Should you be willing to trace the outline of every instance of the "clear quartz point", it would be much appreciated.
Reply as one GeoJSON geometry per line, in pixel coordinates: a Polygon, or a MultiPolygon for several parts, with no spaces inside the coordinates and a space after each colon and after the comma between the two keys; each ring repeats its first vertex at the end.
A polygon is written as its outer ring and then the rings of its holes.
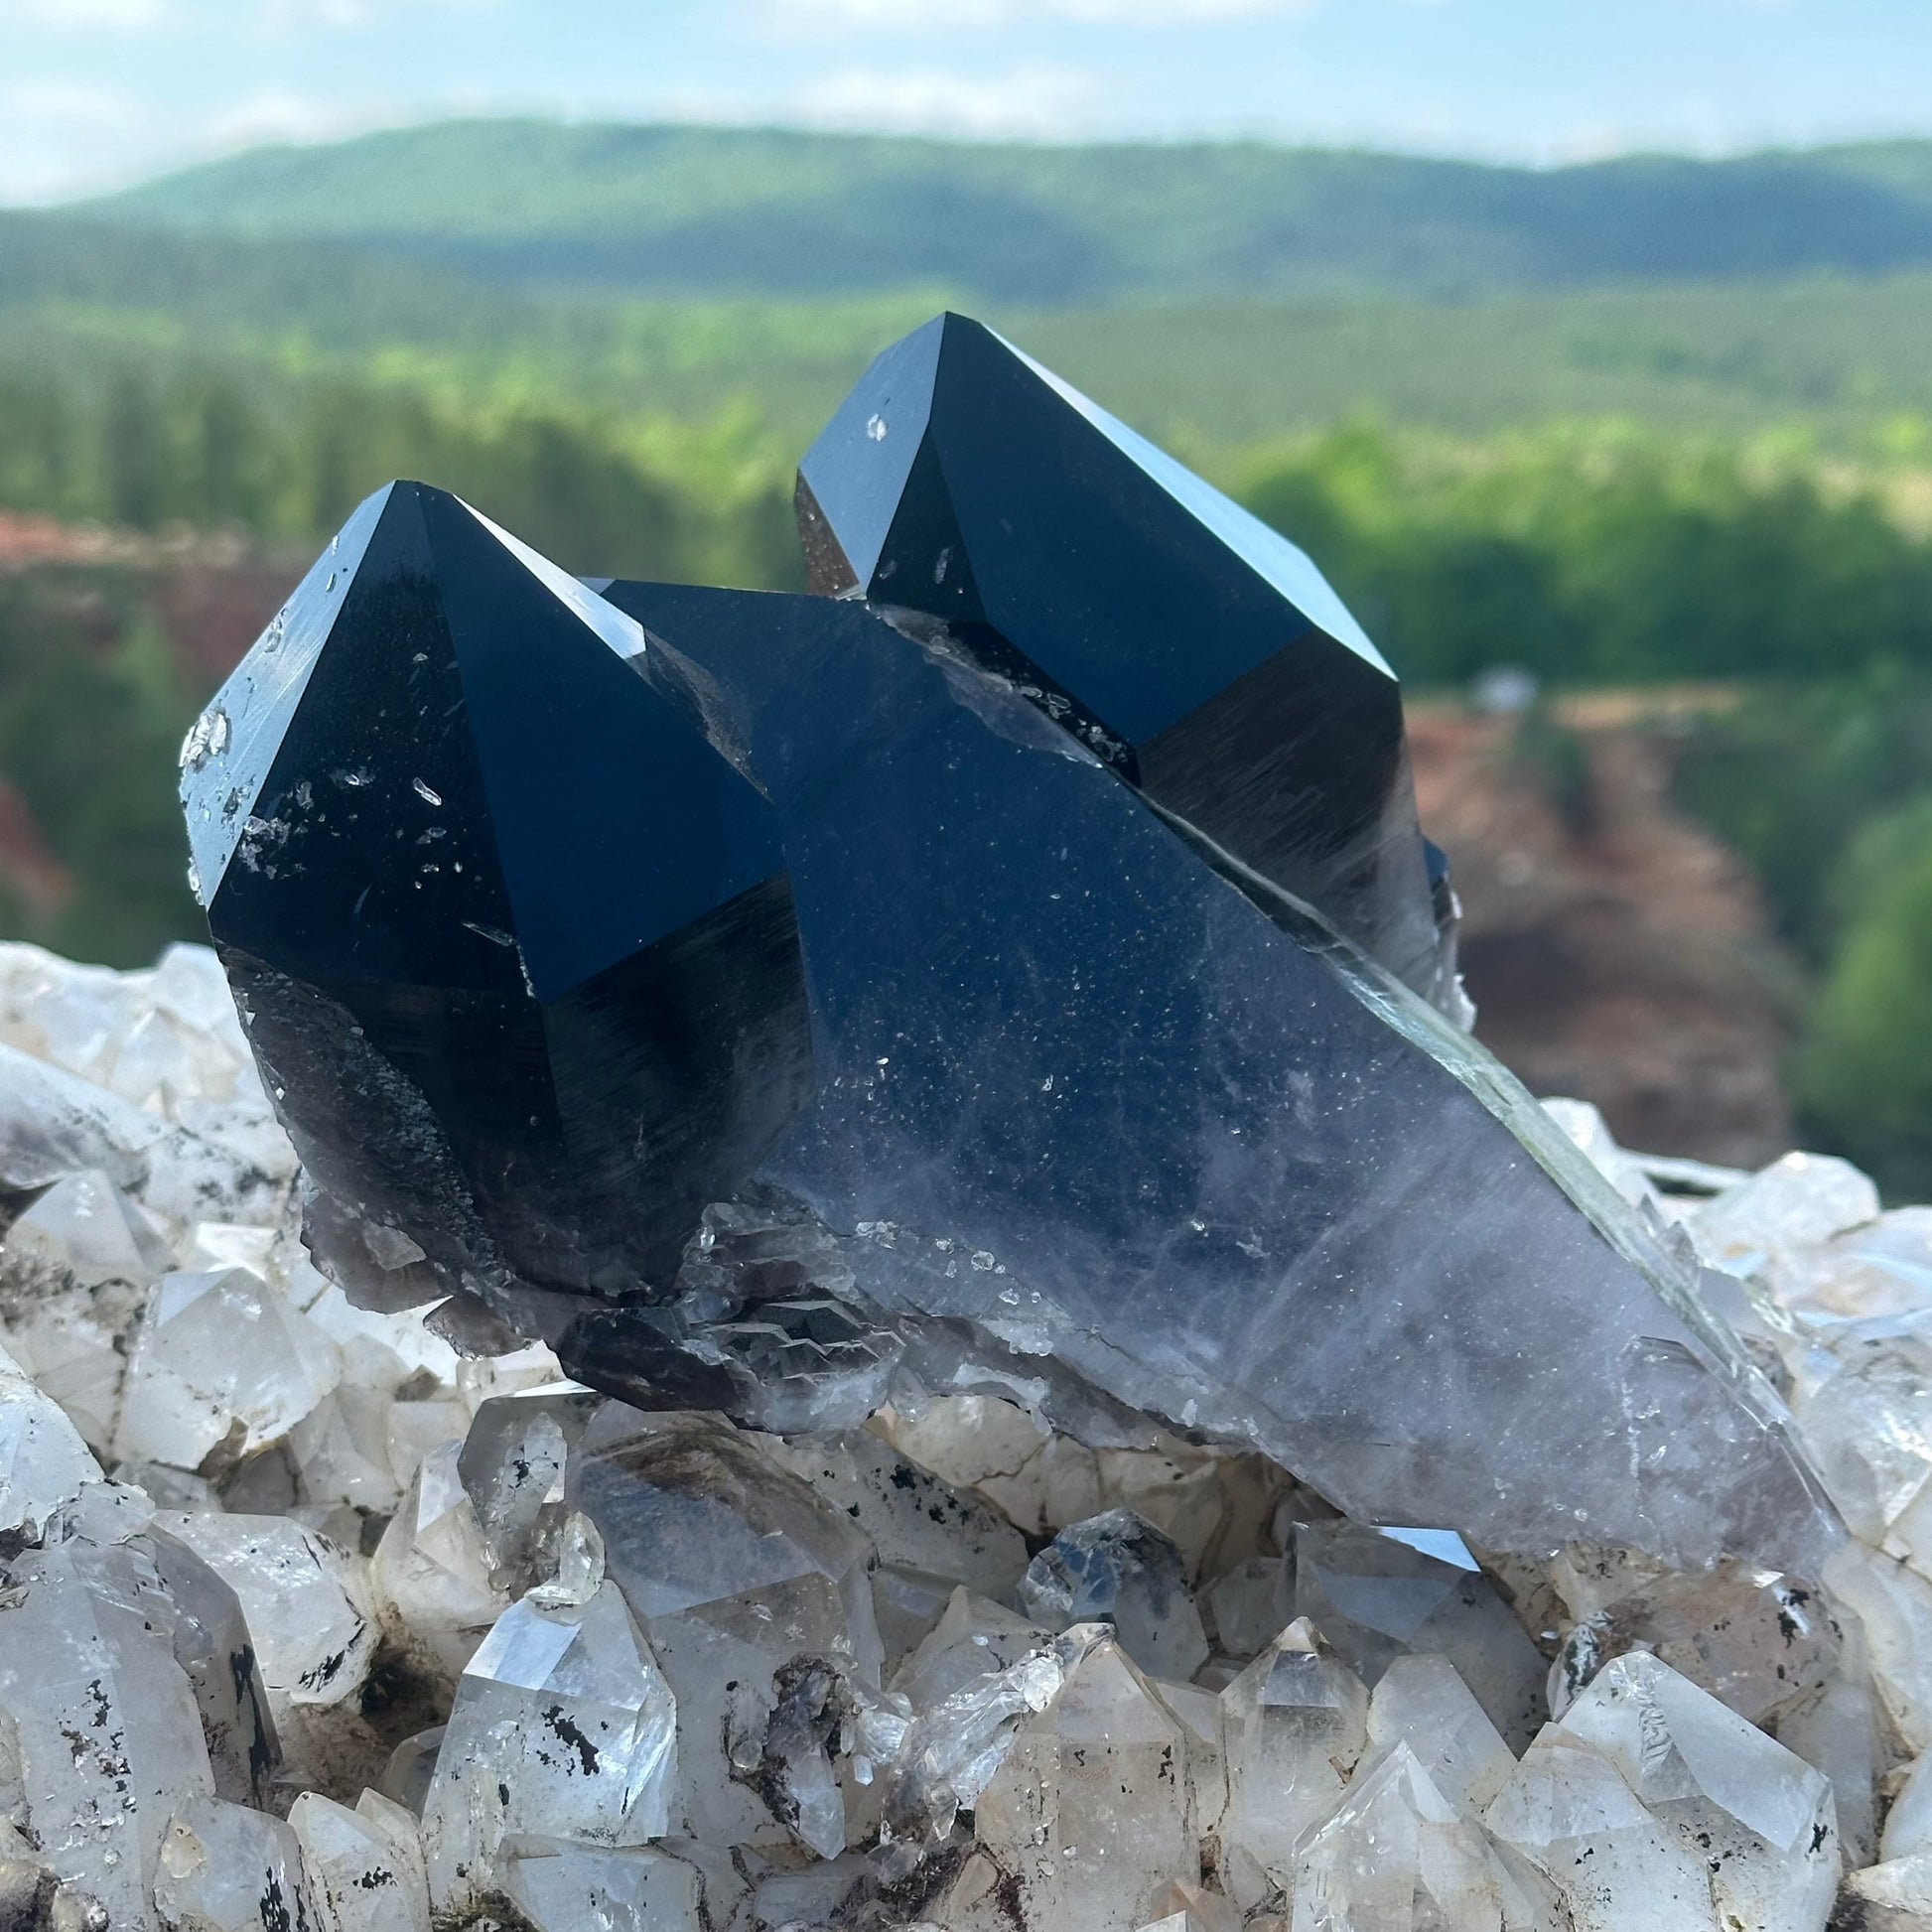
{"type": "Polygon", "coordinates": [[[1247,1910],[1292,1885],[1298,1844],[1303,1833],[1332,1812],[1367,1744],[1368,1693],[1354,1672],[1325,1648],[1305,1618],[1290,1625],[1223,1693],[1229,1798],[1222,1826],[1222,1860],[1231,1895],[1247,1910]]]}
{"type": "Polygon", "coordinates": [[[1609,1763],[1664,1830],[1705,1866],[1719,1926],[1731,1921],[1770,1932],[1814,1932],[1828,1912],[1839,1878],[1840,1857],[1831,1784],[1827,1778],[1654,1656],[1634,1652],[1608,1664],[1547,1735],[1594,1752],[1609,1763]]]}
{"type": "Polygon", "coordinates": [[[1009,1750],[980,1793],[975,1812],[976,1842],[1011,1880],[1004,1907],[1019,1913],[1021,1923],[1047,1925],[1069,1932],[1105,1932],[1140,1922],[1165,1882],[1193,1866],[1198,1857],[1189,1831],[1184,1732],[1118,1642],[1102,1640],[1071,1662],[1056,1693],[1042,1709],[1019,1719],[1009,1750]]]}
{"type": "Polygon", "coordinates": [[[505,1841],[522,1833],[600,1847],[641,1846],[668,1833],[676,1781],[676,1703],[647,1643],[615,1585],[605,1585],[580,1606],[515,1603],[502,1615],[464,1673],[431,1780],[422,1821],[431,1894],[439,1913],[483,1896],[498,1882],[505,1841]]]}
{"type": "Polygon", "coordinates": [[[1058,1628],[1099,1618],[1112,1623],[1123,1647],[1142,1668],[1154,1674],[1185,1681],[1207,1660],[1208,1648],[1199,1613],[1189,1589],[1183,1561],[1175,1542],[1132,1511],[1120,1508],[1069,1526],[1029,1566],[1019,1593],[1032,1615],[1058,1628]]]}
{"type": "Polygon", "coordinates": [[[1399,1743],[1374,1768],[1362,1770],[1335,1811],[1305,1839],[1296,1862],[1291,1928],[1297,1932],[1556,1932],[1560,1923],[1553,1889],[1528,1868],[1513,1867],[1472,1815],[1443,1792],[1406,1743],[1399,1743]]]}
{"type": "Polygon", "coordinates": [[[317,1793],[305,1791],[297,1796],[287,1819],[298,1840],[312,1890],[336,1932],[429,1932],[430,1914],[426,1867],[414,1817],[379,1794],[365,1791],[353,1810],[317,1793]]]}

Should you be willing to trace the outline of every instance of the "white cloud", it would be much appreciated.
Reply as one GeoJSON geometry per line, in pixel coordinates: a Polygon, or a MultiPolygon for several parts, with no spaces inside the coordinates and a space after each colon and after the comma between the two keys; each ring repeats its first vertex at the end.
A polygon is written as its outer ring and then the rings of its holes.
{"type": "Polygon", "coordinates": [[[946,133],[980,137],[1065,138],[1082,132],[1082,117],[1103,91],[1098,76],[1065,68],[1033,67],[982,78],[945,71],[846,69],[809,83],[785,103],[786,117],[826,126],[889,131],[946,133]]]}
{"type": "Polygon", "coordinates": [[[980,28],[1050,19],[1097,27],[1186,27],[1233,20],[1307,13],[1321,0],[774,0],[779,13],[795,19],[828,20],[852,26],[911,32],[980,28]]]}
{"type": "Polygon", "coordinates": [[[142,29],[161,23],[174,12],[169,0],[0,0],[0,25],[19,24],[58,31],[69,30],[78,32],[142,29]]]}

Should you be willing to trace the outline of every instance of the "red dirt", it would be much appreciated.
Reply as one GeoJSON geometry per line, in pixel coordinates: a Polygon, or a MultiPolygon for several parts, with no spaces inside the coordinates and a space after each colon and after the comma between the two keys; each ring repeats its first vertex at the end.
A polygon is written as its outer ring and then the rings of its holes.
{"type": "Polygon", "coordinates": [[[1592,1100],[1625,1145],[1738,1165],[1758,1165],[1789,1146],[1790,1112],[1779,1079],[1795,973],[1771,935],[1754,880],[1734,855],[1673,807],[1668,792],[1677,740],[1656,709],[1595,699],[1572,707],[1563,721],[1583,743],[1588,780],[1569,817],[1551,800],[1549,781],[1509,754],[1513,723],[1422,708],[1409,721],[1420,808],[1430,835],[1449,853],[1464,911],[1462,961],[1469,990],[1479,1009],[1478,1035],[1536,1091],[1592,1100]]]}

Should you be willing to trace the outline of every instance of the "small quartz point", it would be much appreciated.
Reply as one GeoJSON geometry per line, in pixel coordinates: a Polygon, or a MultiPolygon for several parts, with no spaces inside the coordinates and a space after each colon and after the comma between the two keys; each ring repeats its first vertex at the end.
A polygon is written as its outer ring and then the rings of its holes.
{"type": "Polygon", "coordinates": [[[1793,1152],[1716,1197],[1693,1217],[1692,1230],[1700,1251],[1725,1268],[1742,1274],[1875,1220],[1881,1208],[1877,1190],[1867,1176],[1840,1158],[1793,1152]]]}
{"type": "Polygon", "coordinates": [[[360,1698],[375,1655],[379,1626],[365,1561],[288,1516],[165,1512],[155,1520],[211,1568],[234,1591],[246,1618],[289,1779],[305,1784],[352,1788],[380,1765],[380,1750],[359,1720],[360,1698]]]}
{"type": "Polygon", "coordinates": [[[1324,1647],[1307,1619],[1297,1619],[1223,1693],[1229,1798],[1222,1829],[1223,1864],[1231,1895],[1248,1911],[1292,1884],[1298,1843],[1304,1832],[1333,1811],[1367,1743],[1368,1694],[1357,1675],[1324,1647]]]}
{"type": "Polygon", "coordinates": [[[1398,1658],[1388,1667],[1371,1694],[1367,1722],[1368,1749],[1358,1779],[1397,1747],[1408,1748],[1440,1794],[1468,1814],[1479,1813],[1500,1791],[1516,1769],[1516,1760],[1498,1731],[1446,1656],[1424,1655],[1398,1658]]]}
{"type": "Polygon", "coordinates": [[[164,1921],[179,1932],[307,1932],[324,1924],[310,1891],[297,1833],[285,1822],[264,1813],[210,1798],[199,1798],[180,1807],[161,1839],[153,1900],[164,1921]]]}
{"type": "Polygon", "coordinates": [[[1573,1741],[1554,1724],[1534,1742],[1482,1818],[1495,1840],[1511,1848],[1560,1888],[1577,1932],[1731,1932],[1716,1917],[1707,1859],[1654,1817],[1616,1768],[1593,1750],[1573,1741]]]}
{"type": "Polygon", "coordinates": [[[508,1602],[508,1594],[494,1584],[486,1547],[458,1468],[459,1444],[450,1441],[426,1456],[377,1548],[370,1568],[379,1611],[392,1638],[433,1679],[452,1686],[508,1602]]]}
{"type": "Polygon", "coordinates": [[[9,1354],[0,1349],[0,1551],[39,1541],[47,1523],[62,1506],[75,1500],[84,1484],[100,1480],[101,1469],[64,1411],[27,1378],[9,1354]]]}
{"type": "Polygon", "coordinates": [[[313,1892],[334,1925],[334,1932],[429,1932],[430,1911],[426,1868],[414,1817],[377,1793],[365,1792],[353,1810],[312,1791],[298,1794],[287,1821],[298,1839],[313,1892]]]}
{"type": "Polygon", "coordinates": [[[801,1778],[824,1800],[830,1764],[807,1770],[795,1726],[773,1751],[771,1728],[802,1671],[824,1670],[877,1690],[883,1661],[868,1576],[874,1549],[856,1524],[721,1418],[695,1413],[645,1414],[612,1402],[599,1413],[570,1461],[565,1500],[597,1526],[611,1581],[621,1589],[678,1701],[683,1724],[677,1808],[692,1838],[716,1846],[782,1843],[800,1823],[801,1778]]]}
{"type": "Polygon", "coordinates": [[[168,1231],[104,1173],[94,1169],[71,1174],[54,1183],[14,1220],[0,1248],[13,1271],[36,1267],[51,1278],[65,1278],[82,1288],[95,1289],[115,1283],[139,1287],[151,1285],[168,1268],[168,1231]]]}
{"type": "Polygon", "coordinates": [[[1827,1567],[1824,1580],[1833,1596],[1857,1614],[1863,1631],[1872,1682],[1892,1726],[1910,1754],[1932,1749],[1932,1585],[1902,1562],[1856,1543],[1847,1543],[1827,1567]]]}
{"type": "Polygon", "coordinates": [[[673,1695],[616,1586],[606,1584],[582,1606],[554,1606],[522,1601],[506,1610],[465,1671],[438,1755],[422,1819],[432,1898],[439,1913],[483,1896],[494,1883],[505,1839],[522,1832],[597,1847],[640,1846],[669,1832],[676,1777],[676,1707],[673,1695]]]}
{"type": "Polygon", "coordinates": [[[1020,1593],[1031,1615],[1056,1628],[1101,1618],[1113,1623],[1124,1649],[1145,1671],[1185,1682],[1207,1660],[1208,1648],[1200,1616],[1189,1591],[1183,1561],[1174,1542],[1131,1510],[1117,1508],[1068,1527],[1028,1567],[1020,1593]]]}
{"type": "Polygon", "coordinates": [[[1196,1866],[1198,1853],[1189,1832],[1184,1732],[1117,1641],[1095,1642],[1070,1664],[1051,1702],[1019,1720],[1007,1754],[981,1790],[974,1816],[977,1843],[1011,1880],[1000,1905],[1023,1924],[1051,1926],[1058,1932],[1106,1932],[1138,1924],[1165,1881],[1196,1866]]]}
{"type": "MultiPolygon", "coordinates": [[[[1685,1850],[1705,1861],[1719,1925],[1734,1922],[1768,1932],[1815,1932],[1828,1912],[1839,1879],[1840,1856],[1830,1780],[1658,1659],[1638,1651],[1613,1661],[1603,1669],[1550,1732],[1601,1755],[1685,1850]]],[[[1625,1894],[1626,1901],[1642,1897],[1641,1887],[1625,1894]]]]}
{"type": "Polygon", "coordinates": [[[1527,1870],[1514,1870],[1474,1818],[1440,1788],[1406,1743],[1398,1743],[1379,1764],[1358,1774],[1338,1808],[1305,1840],[1295,1864],[1292,1932],[1557,1932],[1554,1890],[1527,1870]]]}
{"type": "Polygon", "coordinates": [[[1242,1918],[1238,1909],[1224,1896],[1195,1884],[1172,1880],[1156,1896],[1150,1909],[1162,1915],[1151,1922],[1144,1932],[1242,1932],[1242,1918]]]}
{"type": "Polygon", "coordinates": [[[496,1586],[517,1591],[528,1587],[550,1563],[546,1545],[563,1516],[564,1475],[571,1448],[604,1400],[579,1384],[557,1382],[486,1398],[476,1410],[458,1456],[459,1473],[472,1502],[496,1586]]]}
{"type": "Polygon", "coordinates": [[[150,1459],[208,1474],[280,1441],[334,1390],[341,1374],[335,1345],[267,1284],[245,1269],[168,1275],[159,1283],[134,1341],[117,1442],[117,1456],[131,1460],[150,1459]]]}
{"type": "Polygon", "coordinates": [[[1842,1603],[1833,1614],[1841,1638],[1838,1663],[1823,1685],[1784,1709],[1767,1727],[1781,1743],[1830,1779],[1833,1788],[1840,1840],[1848,1867],[1869,1863],[1879,1853],[1877,1786],[1895,1756],[1891,1730],[1873,1684],[1863,1619],[1842,1603]]]}
{"type": "Polygon", "coordinates": [[[1545,1686],[1547,1667],[1514,1613],[1453,1538],[1434,1541],[1457,1561],[1427,1553],[1389,1534],[1345,1521],[1295,1524],[1290,1558],[1294,1614],[1310,1620],[1371,1687],[1397,1656],[1425,1653],[1447,1656],[1513,1750],[1527,1744],[1546,1715],[1545,1686]]]}

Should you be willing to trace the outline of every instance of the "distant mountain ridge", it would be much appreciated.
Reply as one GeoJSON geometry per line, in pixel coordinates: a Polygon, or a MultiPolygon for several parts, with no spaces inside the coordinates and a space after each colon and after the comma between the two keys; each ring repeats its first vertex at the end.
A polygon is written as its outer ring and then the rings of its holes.
{"type": "Polygon", "coordinates": [[[1932,264],[1932,141],[1905,141],[1706,161],[1642,156],[1552,170],[1254,144],[1017,146],[769,130],[480,120],[448,122],[317,147],[262,148],[60,210],[62,216],[213,238],[327,243],[502,285],[679,295],[833,295],[928,285],[995,302],[1103,304],[1215,296],[1459,296],[1506,290],[1889,272],[1932,264]]]}

